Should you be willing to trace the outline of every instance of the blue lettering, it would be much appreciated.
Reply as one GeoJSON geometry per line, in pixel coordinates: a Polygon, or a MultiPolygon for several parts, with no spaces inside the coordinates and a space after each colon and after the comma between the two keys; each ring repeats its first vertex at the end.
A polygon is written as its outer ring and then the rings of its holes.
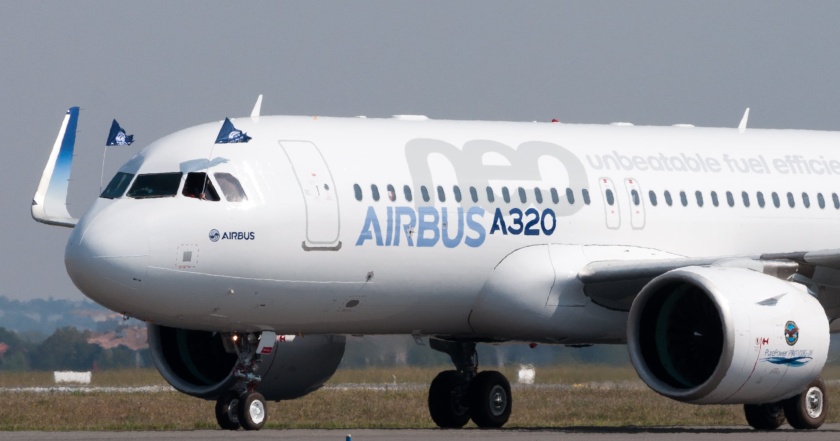
{"type": "Polygon", "coordinates": [[[414,246],[413,232],[416,227],[416,216],[414,210],[410,207],[396,207],[395,211],[394,234],[393,246],[399,246],[400,242],[400,236],[405,233],[406,240],[408,246],[414,246]],[[403,226],[402,219],[404,216],[408,218],[408,223],[403,226]]]}
{"type": "Polygon", "coordinates": [[[482,207],[473,206],[468,209],[466,217],[466,220],[468,228],[477,233],[478,237],[475,238],[467,236],[464,240],[465,244],[470,247],[478,247],[485,241],[486,231],[482,224],[474,219],[474,216],[484,217],[485,211],[482,207]]]}
{"type": "Polygon", "coordinates": [[[442,208],[442,217],[443,229],[442,240],[445,247],[450,248],[454,248],[459,245],[464,235],[464,214],[462,206],[457,208],[458,215],[457,218],[457,235],[451,239],[447,233],[451,229],[451,225],[448,220],[448,208],[442,208]]]}
{"type": "Polygon", "coordinates": [[[374,209],[371,205],[367,211],[364,225],[358,239],[357,238],[356,246],[363,245],[366,240],[374,239],[375,234],[375,242],[378,247],[383,245],[380,225],[374,209]]]}
{"type": "Polygon", "coordinates": [[[496,208],[494,215],[493,223],[489,234],[493,234],[498,230],[502,231],[502,235],[507,235],[507,228],[500,208],[496,208]]]}
{"type": "Polygon", "coordinates": [[[417,247],[432,247],[438,243],[440,236],[440,231],[438,227],[440,217],[437,210],[433,207],[418,207],[418,230],[417,247]],[[431,233],[431,237],[426,237],[427,232],[431,233]],[[431,215],[431,220],[426,219],[431,215]]]}

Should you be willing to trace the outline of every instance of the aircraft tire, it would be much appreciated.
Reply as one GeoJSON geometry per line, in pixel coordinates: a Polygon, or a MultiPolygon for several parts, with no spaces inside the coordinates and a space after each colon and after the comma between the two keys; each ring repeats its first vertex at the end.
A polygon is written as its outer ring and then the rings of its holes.
{"type": "Polygon", "coordinates": [[[260,393],[256,392],[245,392],[239,397],[238,419],[243,429],[248,430],[259,430],[263,426],[267,419],[265,398],[260,393]]]}
{"type": "Polygon", "coordinates": [[[238,430],[240,427],[238,416],[239,402],[239,395],[234,391],[229,391],[229,392],[222,394],[217,400],[215,407],[215,414],[217,422],[221,429],[226,430],[238,430]]]}
{"type": "Polygon", "coordinates": [[[824,422],[828,413],[828,399],[825,384],[821,378],[817,378],[801,393],[783,401],[784,413],[790,425],[796,429],[811,430],[819,428],[824,422]]]}
{"type": "Polygon", "coordinates": [[[461,396],[466,389],[462,375],[454,370],[442,371],[435,377],[430,386],[428,398],[428,405],[431,417],[437,426],[441,428],[461,428],[470,420],[470,413],[465,398],[461,396]]]}
{"type": "Polygon", "coordinates": [[[747,421],[750,426],[757,430],[764,431],[771,431],[780,427],[785,421],[785,414],[781,403],[768,403],[764,404],[744,404],[744,413],[747,421]]]}
{"type": "Polygon", "coordinates": [[[483,371],[476,375],[470,386],[470,416],[473,422],[480,428],[498,428],[503,426],[508,420],[512,410],[512,398],[510,384],[504,375],[496,371],[483,371]]]}

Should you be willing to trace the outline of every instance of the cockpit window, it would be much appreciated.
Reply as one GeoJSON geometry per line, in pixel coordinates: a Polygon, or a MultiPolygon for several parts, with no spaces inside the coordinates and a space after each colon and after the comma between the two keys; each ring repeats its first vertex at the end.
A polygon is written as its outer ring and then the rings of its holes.
{"type": "Polygon", "coordinates": [[[215,201],[219,201],[220,199],[212,183],[206,173],[202,172],[193,172],[188,173],[182,194],[187,197],[195,198],[204,200],[215,201]]]}
{"type": "Polygon", "coordinates": [[[228,173],[218,172],[213,174],[219,185],[222,192],[228,202],[237,202],[246,201],[247,197],[238,179],[228,173]]]}
{"type": "Polygon", "coordinates": [[[133,198],[153,198],[172,197],[177,194],[182,175],[181,171],[180,172],[168,173],[144,174],[138,175],[126,196],[133,198]]]}
{"type": "Polygon", "coordinates": [[[120,198],[128,187],[134,175],[123,172],[118,172],[112,179],[101,194],[99,197],[111,199],[120,198]]]}

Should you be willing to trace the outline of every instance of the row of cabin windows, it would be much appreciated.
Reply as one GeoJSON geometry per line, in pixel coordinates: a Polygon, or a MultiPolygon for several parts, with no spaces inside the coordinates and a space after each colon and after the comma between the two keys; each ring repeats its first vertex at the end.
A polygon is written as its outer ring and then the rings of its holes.
{"type": "MultiPolygon", "coordinates": [[[[541,205],[545,200],[543,190],[539,188],[528,190],[519,186],[515,191],[521,203],[528,203],[529,194],[533,193],[534,201],[541,205]]],[[[550,188],[545,196],[555,204],[560,203],[561,193],[555,188],[550,188]]],[[[446,202],[448,196],[443,186],[438,186],[433,190],[437,201],[446,202]]],[[[433,193],[427,186],[420,186],[420,196],[424,203],[432,200],[433,193]]],[[[452,186],[451,194],[455,202],[461,203],[464,197],[460,186],[452,186]]],[[[476,187],[470,186],[468,190],[470,200],[474,203],[478,203],[480,198],[480,192],[476,187]]],[[[492,203],[496,201],[496,193],[492,187],[487,186],[484,192],[487,202],[492,203]]],[[[403,185],[403,197],[406,202],[412,202],[414,197],[411,186],[403,185]]],[[[388,183],[386,190],[388,200],[395,202],[397,198],[396,188],[388,183]]],[[[574,204],[576,200],[575,192],[570,188],[565,188],[565,197],[569,204],[574,204]]],[[[510,203],[512,198],[511,191],[506,187],[502,187],[501,196],[505,203],[510,203]]],[[[381,197],[377,184],[371,184],[371,198],[375,201],[379,201],[381,197]]],[[[580,189],[580,195],[584,204],[589,205],[591,201],[588,189],[580,189]]],[[[354,184],[354,193],[357,201],[363,201],[363,192],[360,184],[354,184]]]]}
{"type": "MultiPolygon", "coordinates": [[[[797,195],[805,208],[809,208],[812,204],[810,195],[805,191],[798,195],[788,191],[785,195],[786,204],[791,208],[795,208],[797,201],[797,195]]],[[[781,194],[773,191],[770,195],[771,202],[777,209],[783,205],[781,194]]],[[[750,207],[752,202],[751,194],[743,190],[740,194],[740,200],[744,207],[750,207]]],[[[755,195],[755,201],[759,207],[763,208],[768,204],[763,192],[757,191],[755,195]]],[[[736,206],[736,195],[727,190],[724,194],[726,204],[731,207],[736,206]]],[[[705,203],[704,194],[700,191],[695,191],[693,197],[698,207],[703,207],[705,203]]],[[[684,191],[680,191],[678,195],[680,204],[685,207],[689,205],[689,195],[684,191]]],[[[711,191],[709,195],[711,204],[716,207],[720,206],[721,201],[716,191],[711,191]]],[[[637,206],[641,204],[641,197],[637,190],[633,189],[631,193],[632,204],[637,206]]],[[[823,210],[826,206],[826,199],[822,193],[817,193],[816,198],[817,205],[823,210]]],[[[670,191],[664,190],[663,196],[665,202],[669,207],[675,203],[670,191]]],[[[657,206],[659,202],[656,192],[650,190],[648,194],[651,206],[657,206]]],[[[615,197],[612,190],[607,189],[605,194],[608,205],[615,205],[615,197]]],[[[835,209],[840,209],[840,198],[837,193],[831,193],[831,199],[835,209]]]]}

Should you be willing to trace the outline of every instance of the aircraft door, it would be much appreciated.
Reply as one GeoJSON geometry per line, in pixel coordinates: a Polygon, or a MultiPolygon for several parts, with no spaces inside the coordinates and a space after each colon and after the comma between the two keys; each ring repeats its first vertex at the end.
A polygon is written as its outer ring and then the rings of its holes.
{"type": "Polygon", "coordinates": [[[644,202],[640,186],[637,180],[632,178],[625,178],[625,184],[628,194],[630,213],[630,218],[632,229],[643,229],[645,225],[645,219],[644,202]]]}
{"type": "Polygon", "coordinates": [[[605,209],[606,226],[611,229],[617,229],[621,226],[621,221],[619,209],[619,205],[617,196],[616,189],[611,179],[607,178],[600,178],[599,181],[600,186],[605,209]]]}
{"type": "Polygon", "coordinates": [[[306,213],[306,237],[302,245],[305,250],[338,250],[341,246],[339,239],[340,226],[339,207],[336,189],[331,173],[320,151],[313,143],[306,141],[284,141],[279,142],[291,164],[300,187],[304,198],[306,213]]]}

